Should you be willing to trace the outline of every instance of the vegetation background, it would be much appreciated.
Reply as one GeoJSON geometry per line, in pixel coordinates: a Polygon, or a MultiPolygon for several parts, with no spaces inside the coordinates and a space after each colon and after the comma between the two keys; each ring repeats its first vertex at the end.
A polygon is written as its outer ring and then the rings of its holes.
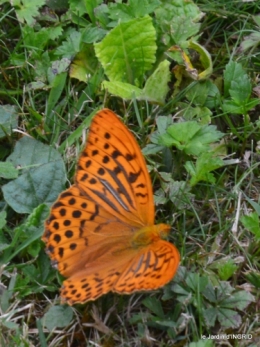
{"type": "Polygon", "coordinates": [[[260,140],[259,102],[260,90],[259,84],[260,1],[250,1],[133,0],[125,1],[78,0],[0,0],[1,36],[0,125],[0,179],[2,188],[0,206],[0,310],[0,346],[187,346],[191,347],[230,346],[260,346],[259,300],[260,276],[259,176],[260,140]],[[154,186],[157,220],[172,224],[170,239],[181,252],[181,265],[174,280],[159,291],[123,296],[110,293],[93,302],[73,307],[59,304],[59,294],[62,278],[51,266],[42,242],[43,224],[57,195],[73,182],[76,161],[85,142],[92,116],[102,107],[108,107],[120,115],[127,126],[136,136],[146,158],[154,186]],[[56,149],[50,159],[49,147],[56,149]],[[209,341],[202,336],[215,335],[209,341]]]}

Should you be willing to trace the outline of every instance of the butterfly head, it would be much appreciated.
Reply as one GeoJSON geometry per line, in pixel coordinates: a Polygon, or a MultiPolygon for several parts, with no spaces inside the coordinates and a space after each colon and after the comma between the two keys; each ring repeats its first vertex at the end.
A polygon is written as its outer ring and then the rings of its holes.
{"type": "Polygon", "coordinates": [[[166,238],[171,228],[169,225],[163,224],[156,224],[158,225],[148,226],[144,227],[137,231],[132,240],[132,245],[135,249],[135,247],[145,246],[157,241],[160,239],[162,239],[166,238]]]}
{"type": "Polygon", "coordinates": [[[158,224],[154,226],[156,229],[157,233],[161,239],[166,239],[170,231],[171,227],[171,226],[166,224],[160,223],[162,224],[158,224]]]}

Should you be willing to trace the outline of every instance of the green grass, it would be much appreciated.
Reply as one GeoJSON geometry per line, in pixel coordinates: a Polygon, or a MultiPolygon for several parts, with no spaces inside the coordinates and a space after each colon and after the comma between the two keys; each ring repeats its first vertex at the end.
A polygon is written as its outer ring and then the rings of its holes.
{"type": "Polygon", "coordinates": [[[0,133],[0,183],[2,187],[0,205],[0,346],[161,346],[222,346],[259,346],[259,314],[260,262],[259,242],[260,238],[259,169],[260,148],[259,113],[260,25],[258,1],[195,1],[196,5],[186,1],[128,1],[123,4],[94,0],[83,2],[72,0],[49,1],[47,7],[44,0],[35,3],[1,0],[0,11],[1,26],[0,133]],[[146,158],[153,184],[156,208],[156,221],[173,225],[168,241],[175,243],[181,255],[181,264],[174,280],[158,291],[122,296],[110,293],[93,302],[72,307],[60,304],[59,293],[63,278],[51,265],[41,238],[50,207],[60,192],[72,184],[77,160],[84,145],[92,116],[102,107],[108,107],[118,114],[137,139],[146,158]],[[202,339],[210,334],[227,336],[222,338],[202,339]]]}

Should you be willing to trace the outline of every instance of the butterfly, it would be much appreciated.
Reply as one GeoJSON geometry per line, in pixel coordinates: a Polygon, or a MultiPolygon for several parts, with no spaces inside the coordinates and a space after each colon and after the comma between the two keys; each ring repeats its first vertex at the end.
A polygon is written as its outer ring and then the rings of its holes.
{"type": "Polygon", "coordinates": [[[103,109],[94,115],[90,128],[86,145],[78,161],[75,177],[75,183],[68,189],[61,193],[51,209],[49,218],[45,221],[45,230],[42,239],[46,244],[46,251],[50,257],[53,265],[66,279],[63,283],[61,291],[61,299],[69,304],[82,303],[93,300],[110,291],[122,294],[130,294],[136,291],[153,290],[163,286],[172,279],[176,272],[180,261],[179,252],[173,244],[164,240],[170,230],[170,226],[166,224],[154,224],[155,214],[152,186],[144,158],[135,138],[114,112],[108,109],[103,109]]]}

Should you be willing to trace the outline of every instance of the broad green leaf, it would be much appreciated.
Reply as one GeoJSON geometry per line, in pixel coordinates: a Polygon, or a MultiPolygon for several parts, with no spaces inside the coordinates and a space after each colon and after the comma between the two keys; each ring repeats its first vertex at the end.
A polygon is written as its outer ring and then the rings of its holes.
{"type": "Polygon", "coordinates": [[[220,302],[230,295],[234,289],[228,282],[224,281],[223,281],[221,282],[220,282],[218,287],[214,287],[211,283],[208,284],[203,293],[203,294],[211,303],[216,304],[220,302]]]}
{"type": "Polygon", "coordinates": [[[46,0],[36,0],[38,1],[32,0],[13,0],[12,3],[15,9],[18,20],[22,23],[27,22],[28,24],[32,26],[33,25],[35,21],[34,17],[38,16],[39,12],[39,8],[45,5],[46,0]]]}
{"type": "Polygon", "coordinates": [[[87,13],[86,1],[84,0],[69,0],[71,12],[72,11],[79,16],[81,16],[87,13]]]}
{"type": "Polygon", "coordinates": [[[260,240],[260,228],[259,215],[255,212],[254,212],[249,215],[245,215],[240,218],[240,220],[245,228],[249,230],[251,232],[256,236],[257,240],[260,240]]]}
{"type": "Polygon", "coordinates": [[[216,321],[217,317],[217,312],[216,308],[212,307],[202,310],[204,318],[206,322],[207,326],[212,327],[210,326],[215,326],[216,321]]]}
{"type": "Polygon", "coordinates": [[[161,151],[165,148],[164,146],[160,146],[156,144],[150,144],[146,145],[142,150],[142,152],[144,155],[148,155],[155,154],[161,151]]]}
{"type": "Polygon", "coordinates": [[[24,45],[28,47],[28,49],[35,49],[38,54],[41,52],[48,42],[48,41],[57,39],[62,33],[63,29],[62,30],[62,26],[57,26],[49,28],[42,28],[38,31],[34,31],[34,29],[27,25],[26,24],[23,28],[24,45]]]}
{"type": "Polygon", "coordinates": [[[197,122],[189,121],[191,122],[186,122],[176,123],[168,127],[167,132],[167,134],[164,134],[159,137],[159,144],[162,144],[166,146],[170,146],[174,145],[178,148],[182,150],[184,150],[186,146],[186,145],[200,129],[201,127],[197,122]]]}
{"type": "Polygon", "coordinates": [[[12,163],[8,162],[0,162],[0,177],[7,179],[13,179],[18,177],[18,170],[14,167],[12,163]]]}
{"type": "Polygon", "coordinates": [[[224,100],[223,105],[222,107],[224,112],[228,113],[241,114],[245,115],[247,112],[254,108],[254,107],[260,103],[260,100],[255,98],[256,99],[252,99],[247,100],[247,102],[240,105],[238,105],[235,101],[231,100],[224,100]]]}
{"type": "Polygon", "coordinates": [[[91,78],[95,73],[98,68],[98,61],[96,57],[95,56],[94,49],[92,44],[87,44],[89,45],[85,45],[84,49],[80,52],[77,54],[72,63],[70,66],[70,77],[76,78],[81,81],[85,82],[89,82],[91,78]]]}
{"type": "Polygon", "coordinates": [[[81,49],[81,40],[82,34],[79,32],[75,30],[72,30],[68,36],[66,41],[63,41],[62,45],[57,48],[55,52],[55,55],[62,56],[63,58],[67,58],[70,59],[76,55],[81,49]]]}
{"type": "Polygon", "coordinates": [[[12,133],[12,129],[17,127],[18,121],[18,114],[17,109],[15,106],[11,105],[0,105],[0,138],[2,138],[6,136],[6,135],[10,135],[12,133]]]}
{"type": "Polygon", "coordinates": [[[150,76],[146,82],[145,86],[141,93],[140,99],[145,100],[163,105],[165,102],[166,96],[169,90],[168,82],[169,82],[171,77],[170,70],[170,64],[171,63],[166,60],[162,62],[161,62],[157,68],[151,76],[150,76]]]}
{"type": "Polygon", "coordinates": [[[158,129],[158,133],[161,134],[165,133],[166,132],[168,127],[173,124],[172,117],[170,116],[161,116],[156,118],[156,124],[158,129]]]}
{"type": "Polygon", "coordinates": [[[106,35],[107,31],[101,28],[95,26],[89,25],[82,31],[81,41],[85,43],[90,44],[100,40],[106,35]]]}
{"type": "Polygon", "coordinates": [[[155,44],[156,35],[152,20],[148,15],[142,18],[132,20],[126,23],[121,23],[113,29],[110,32],[100,43],[95,44],[96,55],[101,63],[107,76],[111,82],[119,81],[128,83],[139,86],[143,81],[145,71],[149,71],[155,61],[156,43],[155,44]]]}
{"type": "Polygon", "coordinates": [[[157,0],[129,0],[128,3],[110,3],[109,6],[109,17],[114,20],[117,21],[120,19],[121,22],[126,22],[134,18],[139,18],[144,16],[152,12],[159,6],[160,6],[161,2],[157,0]]]}
{"type": "Polygon", "coordinates": [[[208,283],[208,278],[204,276],[200,276],[199,274],[193,273],[188,273],[186,280],[186,282],[188,286],[192,291],[196,293],[199,289],[200,292],[204,290],[208,283]]]}
{"type": "Polygon", "coordinates": [[[73,311],[71,307],[63,305],[64,306],[52,306],[44,315],[42,319],[42,325],[46,327],[49,331],[53,330],[55,328],[60,328],[67,327],[70,323],[73,317],[73,311]]]}
{"type": "MultiPolygon", "coordinates": [[[[190,292],[184,288],[182,286],[178,284],[174,284],[172,288],[173,292],[179,294],[183,296],[188,296],[190,295],[190,292]]],[[[182,300],[183,297],[180,299],[182,300]]],[[[178,297],[177,298],[178,300],[178,297]]]]}
{"type": "Polygon", "coordinates": [[[240,105],[244,105],[247,101],[251,94],[252,88],[251,81],[248,76],[245,74],[240,77],[239,76],[236,80],[231,82],[231,87],[229,90],[229,94],[236,104],[240,105]]]}
{"type": "Polygon", "coordinates": [[[254,48],[258,46],[260,42],[260,32],[258,31],[253,31],[252,33],[247,36],[244,36],[239,48],[239,52],[244,52],[249,49],[252,48],[254,48]]]}
{"type": "Polygon", "coordinates": [[[219,303],[216,306],[205,309],[203,309],[203,315],[209,327],[214,326],[216,322],[217,319],[219,323],[220,323],[222,327],[227,328],[238,328],[241,324],[241,317],[237,312],[232,309],[226,308],[219,303]]]}
{"type": "MultiPolygon", "coordinates": [[[[109,12],[107,4],[103,3],[102,3],[97,7],[95,8],[94,13],[94,17],[95,23],[98,27],[99,26],[104,29],[111,28],[115,26],[114,23],[111,22],[109,18],[108,13],[109,12]]],[[[102,0],[100,1],[103,2],[102,0]]]]}
{"type": "Polygon", "coordinates": [[[210,172],[219,168],[223,166],[224,164],[223,160],[217,157],[214,157],[212,152],[203,152],[198,158],[195,164],[195,167],[192,162],[188,161],[185,163],[185,167],[188,173],[192,176],[190,181],[190,185],[193,186],[199,182],[201,181],[205,181],[214,184],[215,180],[214,176],[210,172]]]}
{"type": "Polygon", "coordinates": [[[162,36],[166,45],[180,44],[185,41],[189,38],[198,34],[200,28],[200,24],[198,22],[204,15],[195,4],[191,1],[176,0],[174,1],[170,0],[166,0],[155,10],[156,18],[159,27],[162,32],[162,36]]]}
{"type": "MultiPolygon", "coordinates": [[[[206,81],[202,81],[193,85],[192,87],[188,89],[186,95],[187,99],[197,106],[204,106],[209,108],[213,108],[217,106],[219,103],[220,98],[220,94],[219,90],[216,85],[211,82],[213,81],[207,80],[206,81]]],[[[185,105],[184,103],[179,103],[180,105],[184,104],[185,105]]],[[[188,104],[189,108],[190,108],[190,103],[188,104]]],[[[187,109],[187,104],[186,107],[187,109]]]]}
{"type": "Polygon", "coordinates": [[[236,62],[230,61],[226,66],[224,72],[224,91],[226,96],[229,96],[229,91],[231,88],[231,83],[237,79],[235,78],[239,78],[243,75],[245,75],[245,72],[241,64],[236,62]]]}
{"type": "Polygon", "coordinates": [[[173,181],[175,182],[170,182],[170,184],[168,184],[169,193],[169,197],[170,199],[178,210],[182,210],[185,209],[190,206],[191,201],[194,199],[194,194],[190,193],[191,187],[184,181],[173,181]]]}
{"type": "Polygon", "coordinates": [[[188,154],[197,156],[206,151],[210,150],[209,144],[214,142],[220,139],[223,135],[222,133],[216,130],[216,126],[208,125],[201,125],[194,121],[184,122],[176,123],[172,125],[167,129],[167,134],[159,135],[159,143],[166,146],[170,146],[174,145],[179,149],[184,151],[188,154]]]}
{"type": "Polygon", "coordinates": [[[61,191],[64,187],[66,176],[64,163],[58,151],[35,140],[27,137],[24,137],[17,142],[13,153],[6,159],[9,161],[15,166],[19,166],[22,174],[16,179],[8,183],[2,187],[5,199],[10,206],[18,213],[31,213],[35,207],[42,203],[50,204],[54,202],[61,191]]]}
{"type": "Polygon", "coordinates": [[[128,99],[139,99],[141,95],[142,90],[139,88],[131,84],[117,81],[113,82],[105,81],[102,84],[103,88],[107,89],[110,94],[119,96],[120,97],[127,100],[128,99]]]}
{"type": "Polygon", "coordinates": [[[244,290],[233,292],[231,296],[226,298],[227,299],[223,302],[223,306],[231,308],[235,308],[240,310],[243,311],[250,303],[255,302],[255,298],[251,293],[244,290]]]}
{"type": "Polygon", "coordinates": [[[128,99],[130,100],[134,98],[138,100],[144,100],[155,103],[160,104],[164,104],[167,93],[169,89],[168,84],[170,77],[169,62],[164,60],[154,72],[148,79],[143,90],[131,84],[120,82],[113,82],[105,81],[102,83],[103,87],[107,89],[110,94],[116,95],[124,99],[128,99]]]}
{"type": "Polygon", "coordinates": [[[237,312],[231,309],[221,308],[222,309],[218,309],[217,316],[218,320],[222,327],[227,328],[236,328],[240,327],[242,320],[240,314],[237,312]]]}
{"type": "Polygon", "coordinates": [[[165,318],[164,312],[162,306],[161,301],[157,299],[154,297],[146,297],[142,302],[148,309],[158,317],[162,319],[165,318]]]}

